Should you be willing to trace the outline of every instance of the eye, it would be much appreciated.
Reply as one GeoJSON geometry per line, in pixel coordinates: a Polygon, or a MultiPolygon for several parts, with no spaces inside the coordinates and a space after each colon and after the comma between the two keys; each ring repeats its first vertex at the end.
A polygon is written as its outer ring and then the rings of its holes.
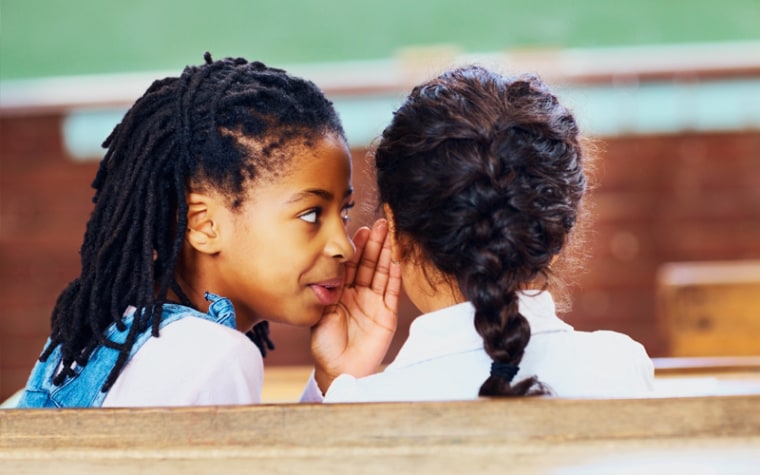
{"type": "Polygon", "coordinates": [[[343,219],[344,223],[349,223],[350,219],[349,211],[355,206],[355,202],[352,202],[348,204],[341,210],[341,218],[343,219]]]}
{"type": "Polygon", "coordinates": [[[321,209],[315,208],[303,214],[298,216],[298,218],[306,222],[313,224],[317,223],[318,220],[321,213],[321,209]]]}

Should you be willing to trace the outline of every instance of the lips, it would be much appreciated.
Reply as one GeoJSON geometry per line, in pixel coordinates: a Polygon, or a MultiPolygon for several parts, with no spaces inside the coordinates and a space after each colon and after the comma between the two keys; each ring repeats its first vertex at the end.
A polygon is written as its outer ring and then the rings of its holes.
{"type": "Polygon", "coordinates": [[[312,290],[321,304],[325,306],[337,304],[339,300],[343,283],[341,278],[337,278],[308,285],[312,290]]]}

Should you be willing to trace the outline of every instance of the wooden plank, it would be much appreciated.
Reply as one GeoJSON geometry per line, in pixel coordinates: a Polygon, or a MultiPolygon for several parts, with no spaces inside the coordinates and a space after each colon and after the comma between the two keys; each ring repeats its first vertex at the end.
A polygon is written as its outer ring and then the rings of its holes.
{"type": "Polygon", "coordinates": [[[760,394],[760,357],[693,357],[653,358],[655,368],[655,397],[692,396],[715,396],[760,394]]]}
{"type": "Polygon", "coordinates": [[[660,320],[669,342],[669,356],[760,356],[760,260],[668,263],[660,268],[657,278],[657,291],[659,303],[660,320]]]}
{"type": "Polygon", "coordinates": [[[279,473],[349,473],[504,473],[507,466],[514,473],[554,473],[558,470],[607,470],[621,463],[676,466],[703,457],[702,464],[726,467],[738,462],[743,466],[757,467],[760,463],[760,395],[735,397],[614,400],[513,399],[460,402],[351,404],[291,404],[236,407],[52,410],[8,410],[0,412],[0,473],[88,473],[95,470],[108,470],[109,475],[147,471],[154,473],[238,473],[272,471],[279,473]]]}
{"type": "Polygon", "coordinates": [[[709,374],[713,375],[731,373],[756,373],[760,379],[760,356],[745,356],[733,357],[727,356],[725,357],[668,357],[652,358],[655,369],[655,374],[657,377],[696,374],[709,374]]]}
{"type": "Polygon", "coordinates": [[[411,474],[420,475],[473,474],[588,475],[629,474],[711,474],[756,475],[760,459],[757,449],[760,437],[729,440],[682,439],[670,441],[656,439],[619,442],[592,441],[580,444],[571,442],[540,443],[528,441],[520,448],[490,445],[481,447],[465,446],[452,450],[446,446],[411,446],[394,450],[313,450],[294,447],[274,452],[254,446],[239,454],[222,453],[210,451],[203,454],[179,453],[165,454],[158,452],[149,458],[130,455],[126,449],[119,454],[88,454],[64,455],[57,459],[29,459],[22,456],[0,460],[0,474],[33,475],[47,473],[59,475],[74,475],[104,473],[111,475],[149,474],[154,475],[231,474],[305,474],[322,475],[351,474],[411,474]]]}

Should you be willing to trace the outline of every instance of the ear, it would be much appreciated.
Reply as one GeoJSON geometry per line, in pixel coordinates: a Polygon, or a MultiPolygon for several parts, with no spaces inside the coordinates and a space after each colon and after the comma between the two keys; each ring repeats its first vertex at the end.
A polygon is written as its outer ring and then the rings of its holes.
{"type": "Polygon", "coordinates": [[[398,241],[398,237],[396,231],[396,226],[393,212],[388,204],[384,202],[383,209],[388,225],[388,236],[390,240],[391,248],[391,260],[399,263],[402,256],[402,251],[398,241]]]}
{"type": "Polygon", "coordinates": [[[188,211],[187,215],[188,221],[186,237],[186,241],[196,250],[202,253],[209,254],[215,254],[219,252],[220,248],[220,243],[218,225],[215,221],[215,214],[217,213],[219,204],[217,199],[212,196],[201,193],[188,193],[188,211]]]}

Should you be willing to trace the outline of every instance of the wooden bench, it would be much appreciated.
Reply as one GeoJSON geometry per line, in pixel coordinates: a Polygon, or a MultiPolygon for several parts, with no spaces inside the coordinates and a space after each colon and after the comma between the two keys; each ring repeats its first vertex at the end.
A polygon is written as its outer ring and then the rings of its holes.
{"type": "Polygon", "coordinates": [[[656,397],[667,397],[678,396],[683,397],[736,395],[747,394],[760,395],[760,356],[746,356],[742,357],[678,357],[654,358],[656,397]]]}
{"type": "MultiPolygon", "coordinates": [[[[528,399],[430,403],[320,404],[264,404],[259,406],[129,409],[42,410],[0,410],[0,473],[85,473],[106,469],[110,475],[146,471],[159,474],[188,473],[345,473],[471,473],[476,467],[479,473],[515,473],[614,473],[623,467],[633,473],[682,468],[687,473],[695,468],[712,473],[750,473],[760,462],[760,357],[655,358],[656,381],[676,384],[679,390],[690,390],[689,383],[716,377],[725,396],[613,400],[528,399]]],[[[305,366],[267,368],[264,401],[296,401],[312,368],[305,366]]]]}
{"type": "Polygon", "coordinates": [[[760,356],[760,259],[739,261],[689,262],[663,264],[658,273],[657,281],[659,316],[669,344],[669,356],[679,357],[690,356],[738,356],[745,355],[760,356]]]}
{"type": "Polygon", "coordinates": [[[670,473],[687,473],[690,466],[713,473],[749,473],[760,465],[760,395],[723,397],[621,400],[518,399],[457,402],[347,404],[288,404],[228,407],[55,410],[0,410],[0,474],[46,473],[107,473],[111,475],[131,473],[173,474],[202,473],[232,474],[237,473],[422,473],[612,473],[623,467],[633,473],[661,473],[657,469],[670,469],[670,473]]]}
{"type": "Polygon", "coordinates": [[[678,377],[690,375],[706,375],[719,376],[727,378],[746,375],[760,378],[760,356],[733,357],[729,356],[719,356],[717,357],[665,357],[651,358],[654,364],[656,377],[678,377]]]}

